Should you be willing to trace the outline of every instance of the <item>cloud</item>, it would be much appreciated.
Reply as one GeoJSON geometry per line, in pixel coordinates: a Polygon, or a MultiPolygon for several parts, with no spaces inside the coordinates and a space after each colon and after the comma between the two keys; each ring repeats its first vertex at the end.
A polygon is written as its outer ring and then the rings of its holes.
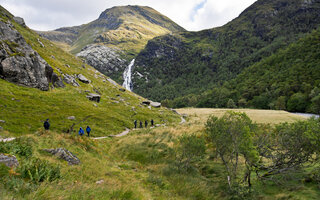
{"type": "Polygon", "coordinates": [[[142,5],[149,6],[157,10],[188,30],[198,30],[221,26],[239,15],[243,10],[256,1],[257,0],[170,0],[89,0],[91,1],[85,0],[0,0],[0,4],[16,16],[20,16],[24,18],[28,26],[37,30],[52,30],[60,27],[80,25],[97,19],[101,12],[108,8],[115,6],[134,5],[142,5]]]}

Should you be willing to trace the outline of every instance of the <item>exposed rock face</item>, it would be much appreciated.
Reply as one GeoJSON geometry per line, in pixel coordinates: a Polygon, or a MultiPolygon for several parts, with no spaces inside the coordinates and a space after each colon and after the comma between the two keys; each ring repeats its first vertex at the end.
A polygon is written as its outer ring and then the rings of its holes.
{"type": "Polygon", "coordinates": [[[80,161],[76,156],[66,149],[62,148],[57,148],[59,149],[44,149],[42,150],[50,153],[60,158],[61,159],[65,160],[67,161],[69,165],[76,165],[80,164],[80,161]]]}
{"type": "Polygon", "coordinates": [[[26,25],[24,19],[20,17],[16,16],[12,18],[14,19],[13,20],[19,24],[24,27],[26,27],[26,25]]]}
{"type": "Polygon", "coordinates": [[[99,103],[101,98],[102,97],[98,94],[89,93],[86,97],[90,100],[93,101],[95,101],[99,103]]]}
{"type": "Polygon", "coordinates": [[[16,167],[20,164],[19,163],[15,156],[7,156],[3,154],[0,154],[0,163],[2,163],[9,167],[16,167]]]}
{"type": "Polygon", "coordinates": [[[5,23],[2,21],[0,21],[0,77],[8,81],[25,86],[37,88],[43,90],[49,90],[49,83],[51,76],[46,75],[53,75],[50,72],[52,69],[45,60],[40,57],[38,53],[33,50],[26,42],[20,33],[14,29],[13,25],[9,22],[5,23]]]}
{"type": "Polygon", "coordinates": [[[81,74],[80,74],[77,76],[80,81],[87,84],[91,83],[91,81],[81,74]]]}
{"type": "Polygon", "coordinates": [[[100,72],[108,75],[114,72],[123,71],[126,67],[126,60],[122,59],[121,59],[120,55],[115,49],[100,45],[88,45],[82,49],[80,53],[77,54],[78,57],[82,57],[85,59],[88,64],[96,68],[100,72]]]}
{"type": "Polygon", "coordinates": [[[64,74],[62,75],[63,77],[63,81],[64,79],[65,83],[70,84],[76,87],[79,87],[80,86],[78,82],[76,81],[75,77],[68,74],[64,74]]]}

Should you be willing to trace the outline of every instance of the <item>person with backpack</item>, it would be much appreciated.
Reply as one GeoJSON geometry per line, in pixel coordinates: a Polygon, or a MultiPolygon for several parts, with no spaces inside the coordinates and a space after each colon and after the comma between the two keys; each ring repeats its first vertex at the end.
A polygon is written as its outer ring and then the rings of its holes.
{"type": "Polygon", "coordinates": [[[155,120],[151,119],[151,124],[152,128],[154,125],[154,121],[155,120]]]}
{"type": "Polygon", "coordinates": [[[88,125],[86,129],[86,130],[88,137],[89,137],[91,130],[91,129],[88,125]]]}
{"type": "Polygon", "coordinates": [[[140,120],[140,124],[139,128],[143,128],[142,122],[140,120]]]}
{"type": "Polygon", "coordinates": [[[84,135],[84,131],[81,126],[78,133],[80,136],[84,135]]]}
{"type": "Polygon", "coordinates": [[[134,124],[136,130],[137,127],[137,120],[134,120],[134,124]]]}
{"type": "Polygon", "coordinates": [[[45,130],[49,130],[50,126],[49,119],[46,119],[45,123],[44,121],[44,126],[45,130]]]}
{"type": "Polygon", "coordinates": [[[145,127],[146,129],[148,125],[148,121],[146,119],[145,123],[145,127]]]}

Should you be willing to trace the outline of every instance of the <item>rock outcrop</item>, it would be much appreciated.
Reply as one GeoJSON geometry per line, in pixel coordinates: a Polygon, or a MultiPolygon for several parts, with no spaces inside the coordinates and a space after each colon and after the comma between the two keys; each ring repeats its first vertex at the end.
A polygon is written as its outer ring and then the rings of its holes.
{"type": "Polygon", "coordinates": [[[79,87],[80,86],[78,82],[76,81],[75,77],[68,74],[63,74],[62,77],[63,75],[63,79],[65,83],[70,84],[76,87],[79,87]]]}
{"type": "Polygon", "coordinates": [[[102,97],[98,94],[97,94],[90,93],[86,96],[89,100],[94,101],[99,103],[101,98],[102,97]]]}
{"type": "Polygon", "coordinates": [[[80,160],[73,154],[71,152],[64,148],[59,148],[57,149],[43,149],[43,151],[45,151],[54,155],[59,158],[64,160],[68,162],[69,165],[76,165],[80,164],[80,160]]]}
{"type": "Polygon", "coordinates": [[[77,77],[79,80],[80,81],[87,84],[91,83],[91,81],[84,76],[85,75],[79,74],[77,77]]]}
{"type": "Polygon", "coordinates": [[[151,102],[150,106],[151,105],[153,107],[157,108],[161,107],[161,103],[157,102],[151,102]]]}
{"type": "MultiPolygon", "coordinates": [[[[13,26],[10,21],[6,22],[0,21],[0,74],[0,78],[4,79],[11,82],[29,87],[37,88],[41,90],[48,90],[50,80],[56,80],[56,76],[52,77],[53,71],[51,67],[45,60],[40,57],[38,53],[33,50],[26,42],[20,33],[13,26]]],[[[61,82],[56,84],[60,85],[61,82]]]]}
{"type": "Polygon", "coordinates": [[[100,45],[88,45],[82,49],[80,53],[77,54],[78,57],[81,57],[85,59],[87,63],[88,64],[94,67],[99,71],[104,74],[109,75],[113,73],[113,72],[117,72],[119,71],[123,72],[127,65],[126,63],[127,61],[121,58],[120,54],[114,49],[106,46],[100,45]]]}
{"type": "Polygon", "coordinates": [[[9,167],[16,167],[20,164],[19,163],[16,157],[14,156],[10,156],[2,154],[0,154],[0,163],[4,164],[9,167]]]}
{"type": "Polygon", "coordinates": [[[24,19],[20,17],[16,16],[12,18],[14,19],[13,20],[19,24],[24,27],[26,27],[26,25],[24,19]]]}

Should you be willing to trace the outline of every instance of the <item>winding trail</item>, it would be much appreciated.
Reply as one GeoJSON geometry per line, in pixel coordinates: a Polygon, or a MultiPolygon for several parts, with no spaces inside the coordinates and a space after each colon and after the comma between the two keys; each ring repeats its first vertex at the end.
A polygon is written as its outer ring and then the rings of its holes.
{"type": "Polygon", "coordinates": [[[98,137],[92,139],[97,140],[113,137],[121,137],[127,135],[130,131],[130,129],[126,128],[126,130],[121,133],[116,135],[111,135],[102,137],[98,137]]]}

